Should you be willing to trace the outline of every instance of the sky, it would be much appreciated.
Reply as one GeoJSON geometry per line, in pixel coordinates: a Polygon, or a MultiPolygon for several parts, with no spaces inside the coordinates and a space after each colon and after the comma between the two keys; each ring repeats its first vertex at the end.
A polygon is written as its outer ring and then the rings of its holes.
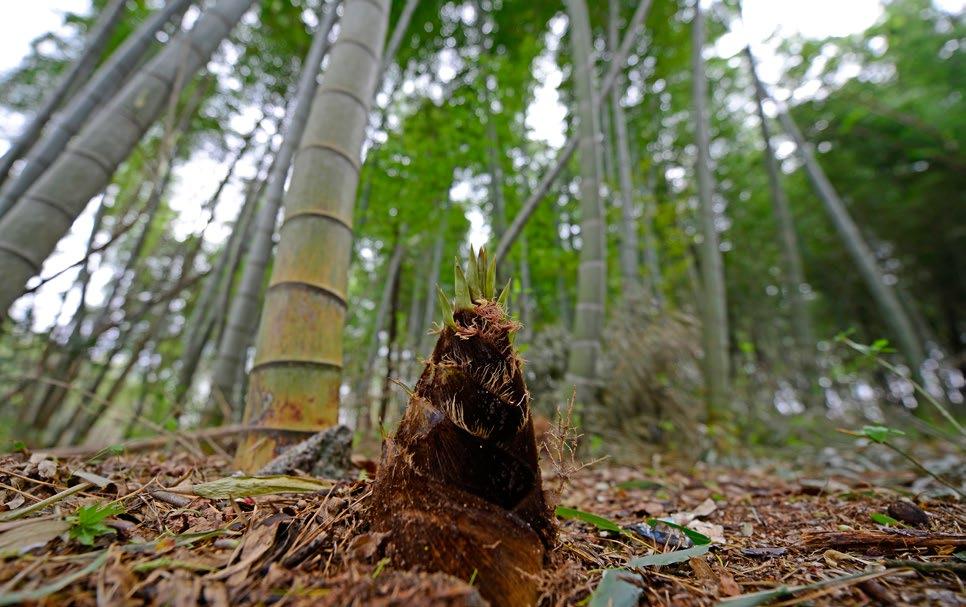
{"type": "MultiPolygon", "coordinates": [[[[726,56],[734,55],[750,42],[757,55],[762,78],[766,82],[777,82],[780,65],[774,58],[774,40],[798,34],[813,38],[847,35],[860,32],[874,24],[882,13],[881,0],[744,0],[742,21],[738,27],[718,41],[714,52],[726,56]]],[[[0,73],[15,68],[29,50],[30,42],[42,34],[62,28],[64,12],[85,12],[90,10],[90,0],[30,0],[18,2],[15,10],[6,11],[0,23],[0,73]]],[[[530,136],[557,148],[564,143],[564,120],[567,109],[560,103],[557,91],[563,76],[554,62],[552,51],[536,63],[535,67],[543,83],[537,88],[534,102],[527,112],[526,123],[530,136]]],[[[187,233],[200,219],[190,211],[214,186],[212,174],[222,175],[219,163],[205,158],[199,158],[182,168],[179,174],[174,206],[183,215],[182,228],[187,233]]],[[[75,223],[75,238],[67,237],[45,267],[45,274],[51,273],[79,258],[85,233],[90,227],[90,212],[75,223]]],[[[52,306],[42,306],[36,325],[43,327],[54,323],[53,313],[59,305],[59,292],[69,288],[74,274],[69,272],[44,288],[41,296],[52,300],[52,306]]],[[[24,116],[0,112],[0,154],[7,148],[9,138],[16,136],[25,120],[24,116]]],[[[488,232],[483,215],[477,211],[468,216],[472,223],[471,236],[474,245],[479,246],[487,240],[488,232]]],[[[936,5],[949,12],[966,11],[966,0],[933,0],[936,5]]],[[[551,23],[552,37],[559,39],[566,26],[564,18],[551,23]]],[[[454,196],[469,196],[468,187],[464,184],[454,189],[454,196]]],[[[224,238],[228,232],[223,228],[212,235],[214,240],[224,238]]],[[[110,273],[104,273],[94,281],[109,279],[110,273]]],[[[230,194],[240,199],[240,188],[230,194]]],[[[242,130],[247,127],[233,124],[235,128],[242,130]]],[[[99,292],[95,285],[93,298],[99,292]]]]}

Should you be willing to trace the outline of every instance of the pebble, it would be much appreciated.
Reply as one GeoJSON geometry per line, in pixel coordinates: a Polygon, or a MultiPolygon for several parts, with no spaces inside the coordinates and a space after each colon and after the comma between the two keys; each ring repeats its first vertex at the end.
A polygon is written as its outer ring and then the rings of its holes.
{"type": "Polygon", "coordinates": [[[929,516],[922,509],[908,501],[898,500],[889,505],[887,511],[888,515],[895,519],[912,526],[923,527],[929,525],[929,516]]]}

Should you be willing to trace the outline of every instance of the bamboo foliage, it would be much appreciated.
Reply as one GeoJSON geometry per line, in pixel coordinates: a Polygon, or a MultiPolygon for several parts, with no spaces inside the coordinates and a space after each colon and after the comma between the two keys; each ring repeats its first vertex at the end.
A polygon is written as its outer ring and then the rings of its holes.
{"type": "Polygon", "coordinates": [[[334,422],[349,424],[361,445],[396,435],[400,395],[414,392],[423,365],[442,333],[472,328],[461,315],[489,283],[476,256],[469,272],[439,273],[445,257],[486,235],[497,242],[495,279],[512,297],[513,329],[535,404],[549,418],[579,384],[575,423],[593,452],[633,455],[644,444],[679,444],[699,421],[701,449],[730,449],[730,435],[771,445],[825,417],[822,410],[858,424],[945,396],[955,402],[964,343],[959,302],[966,300],[958,197],[964,160],[954,136],[964,129],[948,50],[957,37],[943,11],[918,11],[917,0],[890,1],[866,32],[775,51],[800,67],[789,75],[793,101],[770,100],[751,57],[720,57],[716,50],[742,31],[733,9],[707,22],[710,2],[659,3],[646,0],[421,3],[413,0],[312,0],[253,3],[233,29],[224,12],[244,9],[240,0],[96,0],[82,28],[65,12],[62,28],[35,39],[21,64],[0,77],[1,104],[29,121],[56,106],[34,145],[0,160],[13,163],[0,195],[12,207],[0,217],[0,300],[14,301],[23,279],[44,265],[0,323],[0,440],[21,439],[32,448],[68,442],[116,443],[127,432],[176,432],[230,422],[242,443],[238,463],[248,469],[334,422]],[[94,68],[84,67],[96,39],[113,18],[118,22],[94,68]],[[854,336],[857,355],[884,363],[876,369],[826,339],[844,331],[854,336]],[[683,376],[652,365],[666,352],[689,356],[683,376]],[[63,99],[42,108],[64,76],[75,81],[63,99]],[[661,331],[668,320],[687,319],[687,332],[661,331]],[[853,67],[847,79],[836,71],[845,55],[853,67]],[[445,296],[455,279],[461,310],[445,296]],[[217,36],[234,29],[230,42],[218,47],[217,36]]]}
{"type": "MultiPolygon", "coordinates": [[[[120,324],[112,315],[125,309],[125,302],[133,296],[129,288],[134,281],[135,270],[141,259],[163,198],[171,181],[173,162],[188,125],[206,94],[208,80],[197,86],[178,114],[169,115],[152,161],[143,168],[144,177],[141,186],[132,192],[132,201],[125,203],[114,203],[117,208],[131,208],[128,214],[142,219],[140,227],[130,237],[131,244],[123,265],[115,271],[101,309],[90,320],[86,304],[86,289],[81,289],[80,303],[71,322],[71,333],[67,340],[67,350],[55,361],[56,367],[48,368],[48,347],[38,363],[38,369],[67,385],[88,362],[88,349],[94,346],[106,332],[120,324]],[[137,200],[145,189],[148,193],[146,200],[138,205],[137,200]]],[[[34,398],[29,398],[30,405],[21,408],[20,423],[30,425],[35,430],[43,429],[67,396],[63,385],[50,384],[45,387],[37,387],[34,398]]],[[[95,215],[95,227],[99,224],[106,210],[107,202],[101,200],[95,215]]],[[[89,263],[95,232],[91,232],[85,264],[89,263]]],[[[133,228],[138,222],[132,218],[128,225],[133,228]]],[[[88,272],[82,267],[82,273],[89,280],[88,272]]],[[[123,319],[128,320],[129,314],[124,312],[123,319]]]]}
{"type": "Polygon", "coordinates": [[[281,226],[279,245],[256,342],[256,351],[244,416],[245,424],[261,426],[269,431],[247,436],[238,449],[236,465],[250,471],[275,455],[278,448],[337,420],[342,363],[342,333],[347,303],[348,266],[352,247],[352,217],[359,177],[360,153],[368,120],[371,100],[380,74],[380,62],[388,20],[389,0],[350,0],[346,3],[338,39],[332,44],[329,66],[317,91],[295,161],[290,187],[285,198],[285,217],[281,226]]]}
{"type": "Polygon", "coordinates": [[[219,0],[198,19],[191,31],[171,43],[144,67],[93,120],[88,123],[45,173],[24,195],[23,199],[0,219],[0,275],[5,276],[0,288],[0,310],[4,313],[22,292],[28,279],[39,272],[44,261],[83,210],[90,198],[104,189],[119,166],[163,111],[169,99],[180,92],[181,86],[205,64],[221,42],[252,4],[252,0],[219,0]]]}

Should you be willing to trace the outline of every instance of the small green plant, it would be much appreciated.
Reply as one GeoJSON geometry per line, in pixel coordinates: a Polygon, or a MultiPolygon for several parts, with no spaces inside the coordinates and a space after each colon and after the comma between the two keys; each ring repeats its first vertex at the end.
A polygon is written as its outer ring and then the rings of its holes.
{"type": "Polygon", "coordinates": [[[894,518],[885,514],[876,512],[870,514],[870,518],[876,523],[884,526],[897,527],[902,526],[901,522],[894,518]]]}
{"type": "Polygon", "coordinates": [[[850,331],[836,335],[836,341],[843,344],[862,355],[861,360],[873,362],[910,382],[917,393],[940,413],[957,431],[962,436],[966,436],[966,430],[945,407],[922,386],[895,366],[883,358],[882,354],[894,352],[889,346],[888,340],[878,339],[870,345],[864,345],[849,339],[850,331]]]}
{"type": "Polygon", "coordinates": [[[897,429],[881,426],[870,426],[868,425],[863,427],[859,435],[868,438],[874,442],[881,444],[888,444],[887,442],[891,437],[905,436],[905,432],[897,429]]]}
{"type": "Polygon", "coordinates": [[[380,560],[376,565],[371,575],[372,579],[376,579],[382,572],[386,566],[390,563],[390,559],[388,557],[380,560]]]}
{"type": "Polygon", "coordinates": [[[966,495],[956,486],[941,477],[927,468],[913,456],[903,449],[894,444],[890,439],[894,437],[900,437],[906,435],[903,431],[883,426],[864,426],[860,432],[844,430],[838,430],[848,435],[866,438],[878,444],[885,446],[894,451],[911,463],[918,469],[935,479],[938,482],[951,489],[961,497],[966,497],[966,495]]]}
{"type": "Polygon", "coordinates": [[[68,519],[71,524],[69,531],[69,537],[86,546],[92,546],[96,538],[100,536],[115,533],[115,530],[107,526],[104,522],[107,518],[123,513],[125,509],[122,504],[114,502],[103,504],[91,504],[80,508],[68,519]]]}
{"type": "Polygon", "coordinates": [[[124,454],[125,450],[124,445],[111,445],[98,451],[87,460],[85,461],[85,465],[97,463],[110,457],[116,457],[124,454]]]}

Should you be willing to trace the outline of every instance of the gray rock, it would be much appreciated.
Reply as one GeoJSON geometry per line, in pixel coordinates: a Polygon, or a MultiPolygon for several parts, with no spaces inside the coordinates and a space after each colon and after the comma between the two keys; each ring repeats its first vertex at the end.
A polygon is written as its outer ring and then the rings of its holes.
{"type": "Polygon", "coordinates": [[[326,429],[291,447],[271,461],[258,471],[257,475],[267,475],[290,474],[296,471],[306,472],[314,476],[329,479],[339,479],[348,475],[351,465],[351,455],[352,433],[348,426],[338,425],[326,429]]]}

